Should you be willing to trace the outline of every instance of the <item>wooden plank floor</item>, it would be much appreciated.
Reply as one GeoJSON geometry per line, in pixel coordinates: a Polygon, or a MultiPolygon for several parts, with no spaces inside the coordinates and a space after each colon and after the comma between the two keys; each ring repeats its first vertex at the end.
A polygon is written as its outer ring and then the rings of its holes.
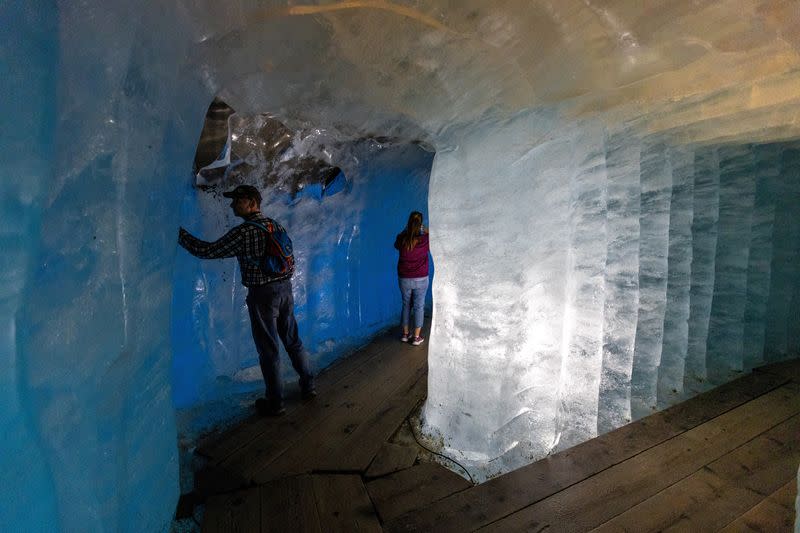
{"type": "Polygon", "coordinates": [[[800,463],[800,360],[771,365],[697,397],[475,487],[439,465],[418,462],[416,445],[391,440],[426,393],[427,345],[413,347],[401,343],[388,334],[322,373],[318,383],[319,397],[311,402],[290,401],[288,415],[278,418],[253,418],[231,431],[201,444],[198,451],[208,459],[208,467],[196,475],[196,492],[207,497],[203,531],[437,531],[674,531],[792,531],[797,470],[800,463]]]}

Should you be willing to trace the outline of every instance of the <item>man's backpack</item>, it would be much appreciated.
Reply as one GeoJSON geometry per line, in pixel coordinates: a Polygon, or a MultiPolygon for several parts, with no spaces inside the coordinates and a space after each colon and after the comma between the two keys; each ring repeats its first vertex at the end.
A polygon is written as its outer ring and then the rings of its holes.
{"type": "Polygon", "coordinates": [[[267,235],[266,240],[266,248],[264,257],[258,258],[258,265],[264,274],[271,279],[276,278],[287,278],[291,276],[294,270],[295,264],[293,254],[293,247],[292,242],[285,229],[278,223],[271,219],[267,218],[267,223],[272,226],[273,231],[271,231],[264,225],[260,223],[252,221],[246,221],[245,224],[249,224],[257,227],[265,231],[267,235]]]}

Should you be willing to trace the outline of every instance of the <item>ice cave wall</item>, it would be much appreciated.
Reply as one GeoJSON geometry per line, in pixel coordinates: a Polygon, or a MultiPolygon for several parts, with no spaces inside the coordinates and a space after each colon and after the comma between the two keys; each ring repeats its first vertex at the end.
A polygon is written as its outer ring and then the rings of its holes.
{"type": "MultiPolygon", "coordinates": [[[[421,210],[427,222],[428,181],[433,154],[415,145],[383,145],[374,140],[346,143],[336,148],[318,132],[313,132],[293,143],[307,156],[331,152],[327,157],[343,171],[327,188],[318,182],[293,192],[279,183],[265,185],[262,168],[255,168],[239,179],[258,185],[266,195],[261,209],[286,227],[294,241],[297,266],[293,281],[296,315],[304,344],[311,355],[311,363],[317,371],[368,341],[376,332],[399,323],[400,295],[397,287],[394,239],[412,210],[421,210]]],[[[185,253],[177,255],[173,288],[173,396],[177,408],[190,407],[227,397],[238,391],[263,390],[263,382],[252,340],[245,302],[246,289],[241,286],[236,260],[201,262],[185,253]]],[[[229,207],[230,201],[216,192],[205,193],[194,188],[187,190],[181,216],[185,226],[199,235],[215,238],[237,223],[229,207]]],[[[285,381],[297,381],[287,357],[283,367],[285,381]]]]}
{"type": "Polygon", "coordinates": [[[28,387],[19,377],[25,369],[25,357],[19,346],[20,335],[16,315],[25,300],[26,271],[34,261],[38,242],[30,243],[31,236],[37,234],[41,215],[40,201],[51,170],[51,154],[53,149],[54,103],[51,98],[56,82],[55,44],[51,37],[57,30],[57,20],[54,9],[47,17],[33,16],[21,5],[9,5],[4,8],[19,22],[15,27],[5,24],[0,25],[0,42],[17,41],[18,32],[27,36],[26,41],[19,40],[18,56],[0,61],[1,88],[9,107],[9,114],[0,124],[0,136],[3,140],[3,149],[0,153],[2,184],[0,191],[0,210],[3,218],[2,247],[4,260],[0,268],[0,320],[0,431],[4,436],[0,460],[6,482],[0,492],[0,527],[44,531],[55,525],[56,497],[50,469],[45,461],[46,453],[41,446],[37,430],[31,422],[28,387]]]}
{"type": "Polygon", "coordinates": [[[169,9],[147,20],[155,34],[134,46],[134,35],[142,32],[143,19],[128,11],[42,2],[10,2],[1,7],[3,94],[11,108],[3,123],[3,249],[4,309],[2,428],[5,436],[0,454],[7,476],[0,492],[0,529],[11,531],[166,531],[178,496],[176,433],[169,385],[170,347],[168,331],[174,246],[173,228],[177,225],[185,164],[190,161],[203,116],[188,110],[202,108],[211,98],[201,90],[177,99],[180,77],[175,61],[158,60],[163,49],[183,53],[168,29],[169,9]]]}
{"type": "Polygon", "coordinates": [[[502,123],[490,122],[459,138],[457,150],[437,154],[431,185],[432,252],[439,258],[463,257],[475,241],[461,238],[465,212],[479,229],[478,245],[492,251],[467,261],[440,261],[434,291],[434,315],[425,421],[429,430],[443,438],[446,451],[472,467],[478,478],[496,475],[593,437],[727,381],[762,364],[797,355],[800,318],[794,307],[800,299],[800,165],[800,144],[791,141],[762,144],[685,144],[672,132],[642,136],[639,131],[591,121],[564,123],[556,111],[525,113],[502,123]],[[487,159],[506,170],[503,182],[493,183],[491,193],[481,186],[487,159]],[[530,139],[534,142],[510,144],[507,139],[530,139]]]}
{"type": "Polygon", "coordinates": [[[487,476],[619,424],[659,403],[688,376],[703,375],[713,381],[759,362],[757,341],[763,324],[766,360],[796,350],[796,224],[778,216],[793,215],[796,148],[781,141],[800,138],[794,115],[799,96],[797,10],[792,1],[678,0],[671,2],[438,2],[357,2],[298,5],[285,2],[176,2],[159,3],[10,1],[1,7],[2,93],[10,104],[3,123],[2,214],[5,221],[3,319],[2,462],[20,481],[0,488],[0,525],[7,530],[109,530],[156,531],[166,529],[177,498],[177,461],[169,379],[169,312],[175,255],[174,235],[203,113],[216,93],[242,112],[272,112],[291,126],[323,126],[348,139],[379,134],[426,142],[438,150],[431,175],[429,209],[437,269],[427,425],[487,476]],[[488,252],[477,258],[463,236],[479,241],[488,252]],[[760,177],[781,186],[776,193],[759,189],[760,177]]]}
{"type": "Polygon", "coordinates": [[[795,499],[795,533],[800,532],[800,467],[798,470],[798,476],[797,485],[798,491],[797,495],[795,499]]]}

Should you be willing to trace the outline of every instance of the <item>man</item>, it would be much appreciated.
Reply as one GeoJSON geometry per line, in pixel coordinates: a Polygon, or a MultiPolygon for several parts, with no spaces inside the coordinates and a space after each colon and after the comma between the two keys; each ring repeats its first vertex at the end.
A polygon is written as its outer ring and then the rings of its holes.
{"type": "Polygon", "coordinates": [[[179,231],[179,244],[194,256],[205,259],[237,257],[242,275],[242,284],[248,288],[247,302],[253,338],[259,355],[259,361],[267,388],[266,401],[263,397],[256,401],[256,408],[262,414],[277,416],[284,413],[278,339],[282,341],[294,368],[300,376],[300,386],[304,399],[316,397],[313,376],[309,368],[308,357],[298,334],[298,329],[293,310],[293,297],[291,281],[292,269],[288,269],[288,273],[277,275],[263,271],[261,259],[265,256],[270,240],[282,229],[276,222],[265,217],[260,211],[261,195],[254,186],[241,185],[222,195],[232,199],[231,206],[235,215],[246,221],[232,229],[217,241],[207,242],[200,240],[181,227],[179,231]]]}

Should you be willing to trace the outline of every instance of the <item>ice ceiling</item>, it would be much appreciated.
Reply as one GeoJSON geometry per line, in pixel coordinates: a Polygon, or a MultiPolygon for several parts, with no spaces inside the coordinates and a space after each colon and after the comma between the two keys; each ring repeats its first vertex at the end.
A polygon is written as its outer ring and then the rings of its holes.
{"type": "Polygon", "coordinates": [[[177,497],[175,431],[169,392],[169,321],[179,204],[190,188],[187,176],[206,108],[216,94],[242,113],[270,113],[291,128],[316,128],[340,140],[382,136],[435,147],[428,202],[436,267],[426,427],[486,476],[590,437],[763,362],[797,352],[798,145],[800,10],[791,0],[521,1],[163,2],[5,2],[0,9],[0,81],[8,110],[2,128],[3,302],[2,468],[17,484],[0,489],[0,524],[8,530],[158,530],[166,528],[177,497]]]}

